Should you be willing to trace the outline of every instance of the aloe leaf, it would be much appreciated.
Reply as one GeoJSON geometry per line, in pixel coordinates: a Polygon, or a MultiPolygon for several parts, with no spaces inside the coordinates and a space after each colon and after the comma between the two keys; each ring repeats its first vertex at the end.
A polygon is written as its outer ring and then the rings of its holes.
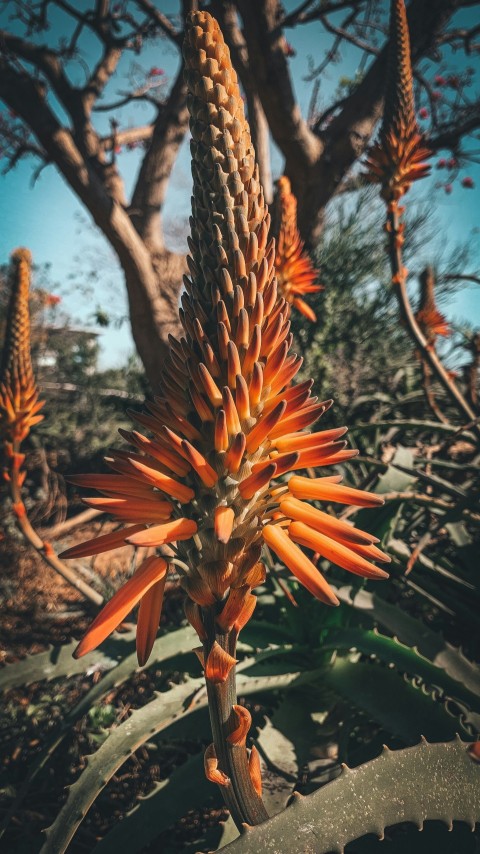
{"type": "Polygon", "coordinates": [[[364,711],[387,731],[399,737],[406,744],[417,742],[421,735],[433,740],[443,740],[454,736],[457,731],[471,739],[471,735],[438,699],[423,688],[415,686],[401,677],[393,670],[340,657],[324,674],[323,680],[334,691],[364,711]]]}
{"type": "Polygon", "coordinates": [[[21,661],[9,664],[0,670],[0,690],[5,690],[22,685],[27,685],[37,681],[48,680],[92,672],[96,670],[108,670],[116,666],[125,656],[129,652],[135,648],[135,630],[120,634],[115,634],[103,644],[101,650],[94,651],[77,660],[73,658],[73,653],[79,642],[74,641],[59,647],[52,647],[45,652],[29,655],[21,661]]]}
{"type": "MultiPolygon", "coordinates": [[[[71,730],[72,725],[83,716],[93,705],[113,688],[118,686],[131,677],[135,671],[143,669],[138,666],[136,653],[132,653],[119,664],[115,663],[99,682],[94,685],[70,711],[65,718],[61,728],[43,749],[29,770],[28,775],[22,783],[13,802],[4,816],[0,828],[0,837],[2,836],[12,816],[26,796],[32,783],[71,730]]],[[[146,667],[165,662],[177,655],[189,653],[195,643],[197,636],[191,626],[189,626],[166,634],[155,641],[149,661],[146,667]]],[[[67,649],[71,650],[77,644],[69,644],[67,649]]],[[[85,655],[83,661],[90,657],[85,655]]],[[[134,647],[134,637],[131,643],[134,647]]],[[[97,653],[90,653],[91,657],[97,653]]]]}
{"type": "MultiPolygon", "coordinates": [[[[114,729],[95,754],[88,757],[87,766],[78,779],[70,788],[68,796],[54,823],[45,832],[47,837],[40,854],[63,854],[81,822],[95,799],[121,765],[147,740],[164,731],[178,719],[191,714],[208,705],[203,679],[189,679],[184,683],[173,687],[167,692],[156,695],[155,699],[142,708],[134,711],[130,718],[114,729]]],[[[308,681],[309,674],[292,673],[275,676],[247,676],[240,672],[237,681],[237,688],[239,695],[284,688],[295,682],[308,681]]],[[[309,678],[313,678],[319,674],[314,673],[309,678]]],[[[242,662],[246,665],[251,662],[242,662]]]]}
{"type": "MultiPolygon", "coordinates": [[[[369,630],[352,628],[340,630],[336,629],[329,631],[327,638],[321,649],[356,650],[367,655],[374,655],[380,660],[388,664],[393,664],[399,671],[412,677],[419,678],[429,686],[438,688],[450,698],[459,700],[467,704],[469,708],[480,710],[480,697],[468,690],[461,682],[450,677],[446,671],[439,667],[434,665],[415,648],[408,647],[396,638],[391,638],[380,634],[377,629],[369,630]]],[[[475,721],[477,728],[480,722],[480,718],[477,714],[475,721]]]]}
{"type": "Polygon", "coordinates": [[[137,854],[160,834],[183,816],[189,809],[201,807],[210,800],[218,802],[218,790],[206,779],[203,769],[203,751],[192,756],[184,763],[173,771],[168,778],[157,783],[152,791],[140,800],[130,812],[125,815],[121,822],[116,823],[108,833],[94,848],[92,854],[117,854],[121,851],[127,851],[131,854],[137,854]]]}
{"type": "Polygon", "coordinates": [[[450,829],[454,821],[463,821],[473,828],[480,819],[480,765],[472,761],[463,742],[458,738],[450,743],[432,744],[422,743],[413,747],[394,751],[384,750],[379,757],[354,769],[343,768],[341,776],[307,797],[295,796],[292,805],[263,824],[249,830],[222,850],[234,854],[256,854],[261,851],[282,852],[291,851],[320,854],[341,853],[349,842],[372,832],[383,839],[385,828],[403,822],[411,822],[420,829],[427,820],[443,821],[450,829]]]}
{"type": "Polygon", "coordinates": [[[480,698],[480,670],[476,665],[466,659],[462,652],[447,642],[442,635],[433,631],[421,622],[407,614],[398,607],[388,603],[379,596],[363,589],[355,589],[351,584],[339,588],[332,586],[340,600],[365,614],[373,621],[379,623],[407,646],[416,648],[419,653],[439,668],[443,668],[451,678],[463,684],[465,688],[476,696],[480,698]]]}

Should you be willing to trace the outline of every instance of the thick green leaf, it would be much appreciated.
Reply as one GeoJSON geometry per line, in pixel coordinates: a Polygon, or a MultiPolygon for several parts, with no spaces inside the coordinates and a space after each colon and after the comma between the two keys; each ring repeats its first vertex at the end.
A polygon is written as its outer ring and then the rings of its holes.
{"type": "MultiPolygon", "coordinates": [[[[188,679],[185,683],[175,686],[169,691],[156,696],[150,703],[134,712],[124,723],[114,729],[95,754],[89,756],[87,766],[76,782],[70,787],[68,797],[54,823],[46,832],[47,837],[40,854],[59,854],[65,850],[95,798],[130,755],[148,739],[164,731],[180,717],[190,715],[208,704],[203,680],[188,679]]],[[[237,681],[238,693],[246,695],[260,691],[266,691],[286,687],[295,682],[308,681],[308,674],[293,673],[277,676],[247,676],[240,672],[237,681]]]]}
{"type": "Polygon", "coordinates": [[[120,634],[114,634],[102,645],[101,650],[96,650],[77,660],[73,658],[73,653],[79,642],[75,641],[60,647],[52,647],[45,652],[30,655],[18,662],[7,665],[0,670],[0,690],[5,690],[22,685],[27,685],[34,682],[72,676],[78,674],[83,674],[97,670],[108,670],[116,666],[129,653],[135,648],[135,630],[120,634]]]}
{"type": "MultiPolygon", "coordinates": [[[[415,648],[411,648],[403,644],[396,638],[391,638],[381,634],[376,630],[353,629],[333,630],[329,632],[322,649],[357,650],[366,655],[373,655],[381,661],[389,665],[394,665],[401,672],[413,678],[419,678],[428,686],[438,688],[449,698],[461,701],[474,710],[480,710],[480,698],[465,687],[461,682],[451,678],[445,670],[440,667],[434,665],[415,648]]],[[[480,715],[472,716],[472,723],[480,730],[480,715]]]]}
{"type": "Polygon", "coordinates": [[[419,653],[439,668],[443,668],[451,678],[460,683],[474,695],[480,698],[480,669],[466,659],[463,653],[444,640],[443,636],[433,631],[418,620],[408,615],[397,606],[389,604],[379,596],[363,589],[358,590],[350,584],[340,588],[332,586],[340,600],[360,611],[373,621],[384,627],[408,647],[416,648],[419,653]]]}
{"type": "MultiPolygon", "coordinates": [[[[71,730],[72,726],[97,702],[113,688],[118,686],[131,677],[134,672],[143,668],[139,668],[136,653],[131,653],[118,664],[116,662],[100,681],[96,683],[70,711],[66,717],[59,732],[46,744],[30,769],[6,815],[4,815],[0,829],[0,837],[4,832],[12,815],[18,808],[27,794],[33,781],[49,760],[71,730]]],[[[191,626],[188,626],[166,634],[155,641],[147,667],[168,661],[174,656],[190,653],[197,636],[191,626]]],[[[72,645],[68,644],[68,649],[71,650],[72,645]]],[[[90,653],[91,657],[97,653],[90,653]]]]}
{"type": "Polygon", "coordinates": [[[218,805],[221,799],[217,788],[210,783],[205,776],[203,766],[204,762],[203,751],[190,757],[187,761],[172,772],[169,778],[158,783],[148,795],[140,799],[134,808],[123,817],[93,849],[94,854],[118,854],[122,851],[127,851],[131,854],[137,854],[160,834],[187,813],[189,809],[200,808],[211,799],[213,805],[218,805]]]}
{"type": "Polygon", "coordinates": [[[436,698],[420,687],[416,687],[395,672],[383,666],[352,661],[346,658],[339,658],[330,669],[325,672],[323,679],[333,690],[363,710],[387,731],[399,737],[407,744],[415,743],[422,735],[433,740],[442,740],[452,737],[458,732],[471,739],[471,734],[464,729],[458,718],[454,718],[436,698]]]}
{"type": "Polygon", "coordinates": [[[348,843],[369,833],[383,837],[385,828],[403,822],[410,822],[421,828],[426,820],[442,821],[451,827],[454,820],[466,822],[472,829],[480,819],[480,765],[472,761],[466,750],[467,745],[458,740],[445,744],[423,744],[397,751],[385,750],[379,757],[352,770],[345,767],[340,777],[306,797],[296,796],[291,806],[263,824],[249,830],[223,850],[232,854],[257,854],[261,852],[293,852],[297,854],[326,854],[342,852],[348,843]]]}

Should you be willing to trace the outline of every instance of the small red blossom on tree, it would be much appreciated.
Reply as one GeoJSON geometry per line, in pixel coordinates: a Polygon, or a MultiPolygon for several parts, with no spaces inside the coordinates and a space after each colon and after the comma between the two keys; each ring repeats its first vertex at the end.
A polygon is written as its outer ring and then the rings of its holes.
{"type": "Polygon", "coordinates": [[[61,297],[57,295],[51,294],[46,294],[45,297],[45,305],[49,307],[54,307],[60,303],[61,301],[61,297]]]}

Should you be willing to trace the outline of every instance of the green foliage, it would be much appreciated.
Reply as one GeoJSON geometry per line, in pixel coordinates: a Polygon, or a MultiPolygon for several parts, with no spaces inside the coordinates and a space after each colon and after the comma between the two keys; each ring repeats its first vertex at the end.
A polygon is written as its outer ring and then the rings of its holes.
{"type": "Polygon", "coordinates": [[[247,830],[241,837],[228,845],[224,850],[244,854],[262,851],[286,851],[293,850],[323,854],[330,852],[342,852],[347,843],[368,833],[383,837],[386,827],[405,821],[411,822],[421,829],[426,820],[441,820],[451,828],[453,821],[464,821],[472,827],[480,820],[480,767],[467,753],[467,745],[459,739],[446,744],[428,744],[424,742],[417,746],[397,751],[384,750],[379,757],[355,769],[343,768],[340,777],[306,798],[297,795],[291,806],[264,824],[247,830]]]}

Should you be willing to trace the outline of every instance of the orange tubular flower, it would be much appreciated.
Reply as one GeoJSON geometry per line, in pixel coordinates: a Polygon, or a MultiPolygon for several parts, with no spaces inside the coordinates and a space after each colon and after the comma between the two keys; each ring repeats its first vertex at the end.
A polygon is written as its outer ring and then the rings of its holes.
{"type": "Polygon", "coordinates": [[[451,333],[451,329],[446,319],[437,308],[435,300],[435,279],[432,268],[428,267],[420,276],[420,284],[421,288],[420,297],[419,308],[415,316],[417,322],[426,339],[429,346],[433,347],[438,336],[450,337],[451,333]]]}
{"type": "MultiPolygon", "coordinates": [[[[113,451],[107,462],[114,474],[77,476],[73,482],[95,487],[103,496],[86,501],[124,521],[123,542],[151,547],[170,544],[188,597],[186,613],[204,645],[205,672],[213,686],[225,681],[235,665],[235,637],[254,611],[256,598],[250,591],[264,580],[265,568],[259,560],[264,540],[302,583],[323,602],[339,604],[335,594],[301,546],[367,578],[385,576],[371,561],[387,559],[375,545],[376,538],[303,503],[302,498],[371,507],[382,499],[338,484],[339,477],[311,480],[294,475],[288,485],[274,479],[306,466],[331,466],[352,455],[340,440],[346,428],[307,432],[331,404],[311,396],[311,383],[292,384],[302,360],[292,353],[289,315],[294,294],[313,290],[314,272],[302,258],[300,241],[284,263],[300,269],[300,288],[277,294],[274,242],[269,238],[270,218],[264,199],[236,75],[217,22],[207,12],[194,12],[187,23],[184,50],[192,140],[193,204],[189,261],[190,277],[185,277],[180,316],[184,333],[180,340],[170,338],[170,352],[159,380],[160,393],[135,419],[152,434],[149,439],[136,432],[123,433],[133,450],[113,451]]],[[[118,593],[84,636],[76,654],[83,654],[111,631],[163,578],[161,566],[148,559],[118,593]]],[[[142,662],[158,628],[160,587],[142,616],[142,662]]],[[[117,548],[123,535],[117,531],[69,550],[65,558],[117,548]]],[[[284,253],[288,238],[285,230],[280,242],[284,253]]],[[[222,770],[231,775],[222,758],[222,770]]]]}
{"type": "Polygon", "coordinates": [[[383,184],[381,194],[387,203],[395,204],[409,189],[413,181],[426,176],[430,170],[430,166],[423,161],[431,155],[419,130],[416,121],[408,25],[404,0],[391,0],[390,31],[390,45],[385,98],[385,107],[379,140],[370,150],[366,163],[368,170],[367,178],[371,181],[383,184]]]}
{"type": "Polygon", "coordinates": [[[28,434],[32,426],[43,419],[43,415],[38,414],[44,403],[39,400],[31,363],[30,346],[29,292],[30,288],[31,253],[26,249],[18,249],[11,255],[14,269],[13,284],[6,319],[6,332],[0,371],[0,436],[6,458],[12,463],[14,454],[18,454],[18,447],[28,434]]]}
{"type": "Polygon", "coordinates": [[[305,294],[317,292],[323,290],[323,286],[315,284],[318,274],[313,266],[301,240],[297,225],[297,201],[291,190],[290,180],[284,175],[277,182],[277,197],[279,228],[276,246],[275,267],[277,282],[278,294],[299,311],[310,321],[316,322],[316,315],[303,298],[305,294]]]}

